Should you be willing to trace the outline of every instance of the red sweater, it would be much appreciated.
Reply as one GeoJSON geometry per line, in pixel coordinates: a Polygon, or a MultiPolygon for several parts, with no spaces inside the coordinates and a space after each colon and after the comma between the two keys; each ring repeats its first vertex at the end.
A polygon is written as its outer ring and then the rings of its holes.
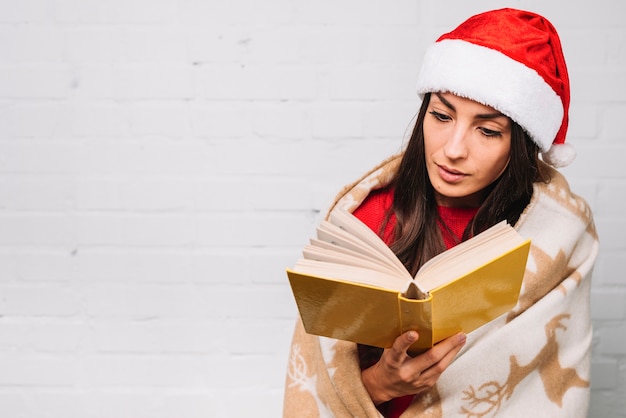
{"type": "MultiPolygon", "coordinates": [[[[360,206],[354,211],[354,215],[367,225],[371,229],[378,234],[384,221],[387,210],[391,207],[393,199],[393,190],[373,191],[360,206]]],[[[454,235],[451,235],[449,231],[440,223],[440,227],[442,232],[445,244],[448,249],[460,242],[463,233],[468,224],[477,212],[477,208],[455,208],[438,206],[439,214],[442,220],[450,229],[454,235]]],[[[409,395],[393,399],[377,407],[386,418],[397,418],[407,409],[413,399],[413,395],[409,395]]],[[[389,246],[393,241],[393,231],[396,221],[396,217],[392,214],[389,221],[385,227],[383,235],[383,239],[389,246]]]]}

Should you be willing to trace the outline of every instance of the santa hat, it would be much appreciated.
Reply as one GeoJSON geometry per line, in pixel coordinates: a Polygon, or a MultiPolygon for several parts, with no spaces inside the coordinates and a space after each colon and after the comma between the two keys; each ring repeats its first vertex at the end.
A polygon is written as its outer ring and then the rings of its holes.
{"type": "Polygon", "coordinates": [[[422,95],[429,92],[449,92],[487,105],[501,112],[520,125],[540,148],[543,160],[556,167],[563,167],[572,162],[576,154],[574,148],[564,142],[568,126],[568,114],[570,98],[569,78],[558,34],[552,24],[542,16],[529,12],[507,8],[483,13],[473,16],[452,31],[443,35],[427,50],[418,80],[418,92],[422,95]]]}

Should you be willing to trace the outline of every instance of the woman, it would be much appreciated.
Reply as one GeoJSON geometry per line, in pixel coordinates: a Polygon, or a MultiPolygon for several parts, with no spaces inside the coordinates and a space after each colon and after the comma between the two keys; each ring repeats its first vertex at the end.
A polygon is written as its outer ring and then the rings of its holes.
{"type": "Polygon", "coordinates": [[[505,219],[533,243],[519,301],[515,309],[471,333],[452,336],[421,355],[410,357],[406,350],[419,336],[419,329],[399,336],[391,347],[384,350],[306,334],[299,321],[294,334],[285,391],[284,417],[332,416],[339,417],[439,417],[542,416],[585,417],[588,406],[591,330],[589,312],[590,275],[597,253],[597,237],[588,204],[571,192],[564,178],[553,168],[569,164],[576,154],[564,141],[568,123],[569,81],[558,35],[547,19],[533,13],[506,8],[475,15],[451,32],[442,36],[427,52],[417,85],[423,101],[408,147],[401,155],[388,159],[339,195],[335,205],[347,208],[383,238],[412,274],[431,257],[505,219]]]}

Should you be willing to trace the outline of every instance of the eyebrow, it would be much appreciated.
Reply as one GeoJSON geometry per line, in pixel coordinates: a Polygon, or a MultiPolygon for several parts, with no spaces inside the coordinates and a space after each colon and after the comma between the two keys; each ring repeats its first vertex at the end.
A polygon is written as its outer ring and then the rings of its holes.
{"type": "MultiPolygon", "coordinates": [[[[505,115],[500,112],[495,112],[493,113],[479,114],[475,116],[478,119],[493,119],[501,117],[506,117],[506,115],[505,115]]],[[[447,100],[439,93],[435,93],[435,94],[444,105],[450,109],[456,112],[456,108],[447,100]]]]}

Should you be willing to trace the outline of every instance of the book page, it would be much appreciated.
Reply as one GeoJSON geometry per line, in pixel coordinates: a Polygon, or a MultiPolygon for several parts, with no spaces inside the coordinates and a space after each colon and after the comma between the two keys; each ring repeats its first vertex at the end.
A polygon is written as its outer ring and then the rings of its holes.
{"type": "Polygon", "coordinates": [[[293,270],[299,273],[329,279],[360,284],[400,292],[405,292],[412,280],[410,277],[406,278],[363,267],[353,266],[323,262],[314,260],[300,259],[295,265],[293,270]]]}
{"type": "Polygon", "coordinates": [[[393,252],[381,238],[366,225],[353,215],[343,208],[337,208],[330,213],[330,222],[353,235],[374,249],[397,267],[399,271],[408,272],[404,266],[393,252]]]}
{"type": "MultiPolygon", "coordinates": [[[[339,250],[341,247],[335,246],[329,252],[328,247],[312,245],[306,245],[303,250],[303,255],[305,259],[342,265],[366,268],[390,275],[395,276],[399,275],[392,266],[369,259],[361,254],[353,251],[343,249],[339,250]]],[[[412,278],[408,275],[400,275],[404,280],[412,278]]],[[[333,244],[321,243],[324,244],[331,245],[333,244]]]]}
{"type": "Polygon", "coordinates": [[[416,280],[422,289],[429,291],[442,285],[482,266],[525,242],[523,238],[506,221],[502,221],[472,238],[436,256],[423,265],[416,275],[416,280]]]}
{"type": "MultiPolygon", "coordinates": [[[[317,231],[318,240],[328,243],[332,245],[350,250],[359,253],[364,258],[381,263],[395,270],[401,277],[410,275],[403,265],[394,262],[388,255],[381,252],[378,247],[373,247],[366,242],[361,240],[350,232],[342,228],[327,221],[322,221],[317,231]]],[[[328,249],[330,252],[334,249],[328,249]]],[[[366,229],[368,227],[363,224],[366,229]]]]}

